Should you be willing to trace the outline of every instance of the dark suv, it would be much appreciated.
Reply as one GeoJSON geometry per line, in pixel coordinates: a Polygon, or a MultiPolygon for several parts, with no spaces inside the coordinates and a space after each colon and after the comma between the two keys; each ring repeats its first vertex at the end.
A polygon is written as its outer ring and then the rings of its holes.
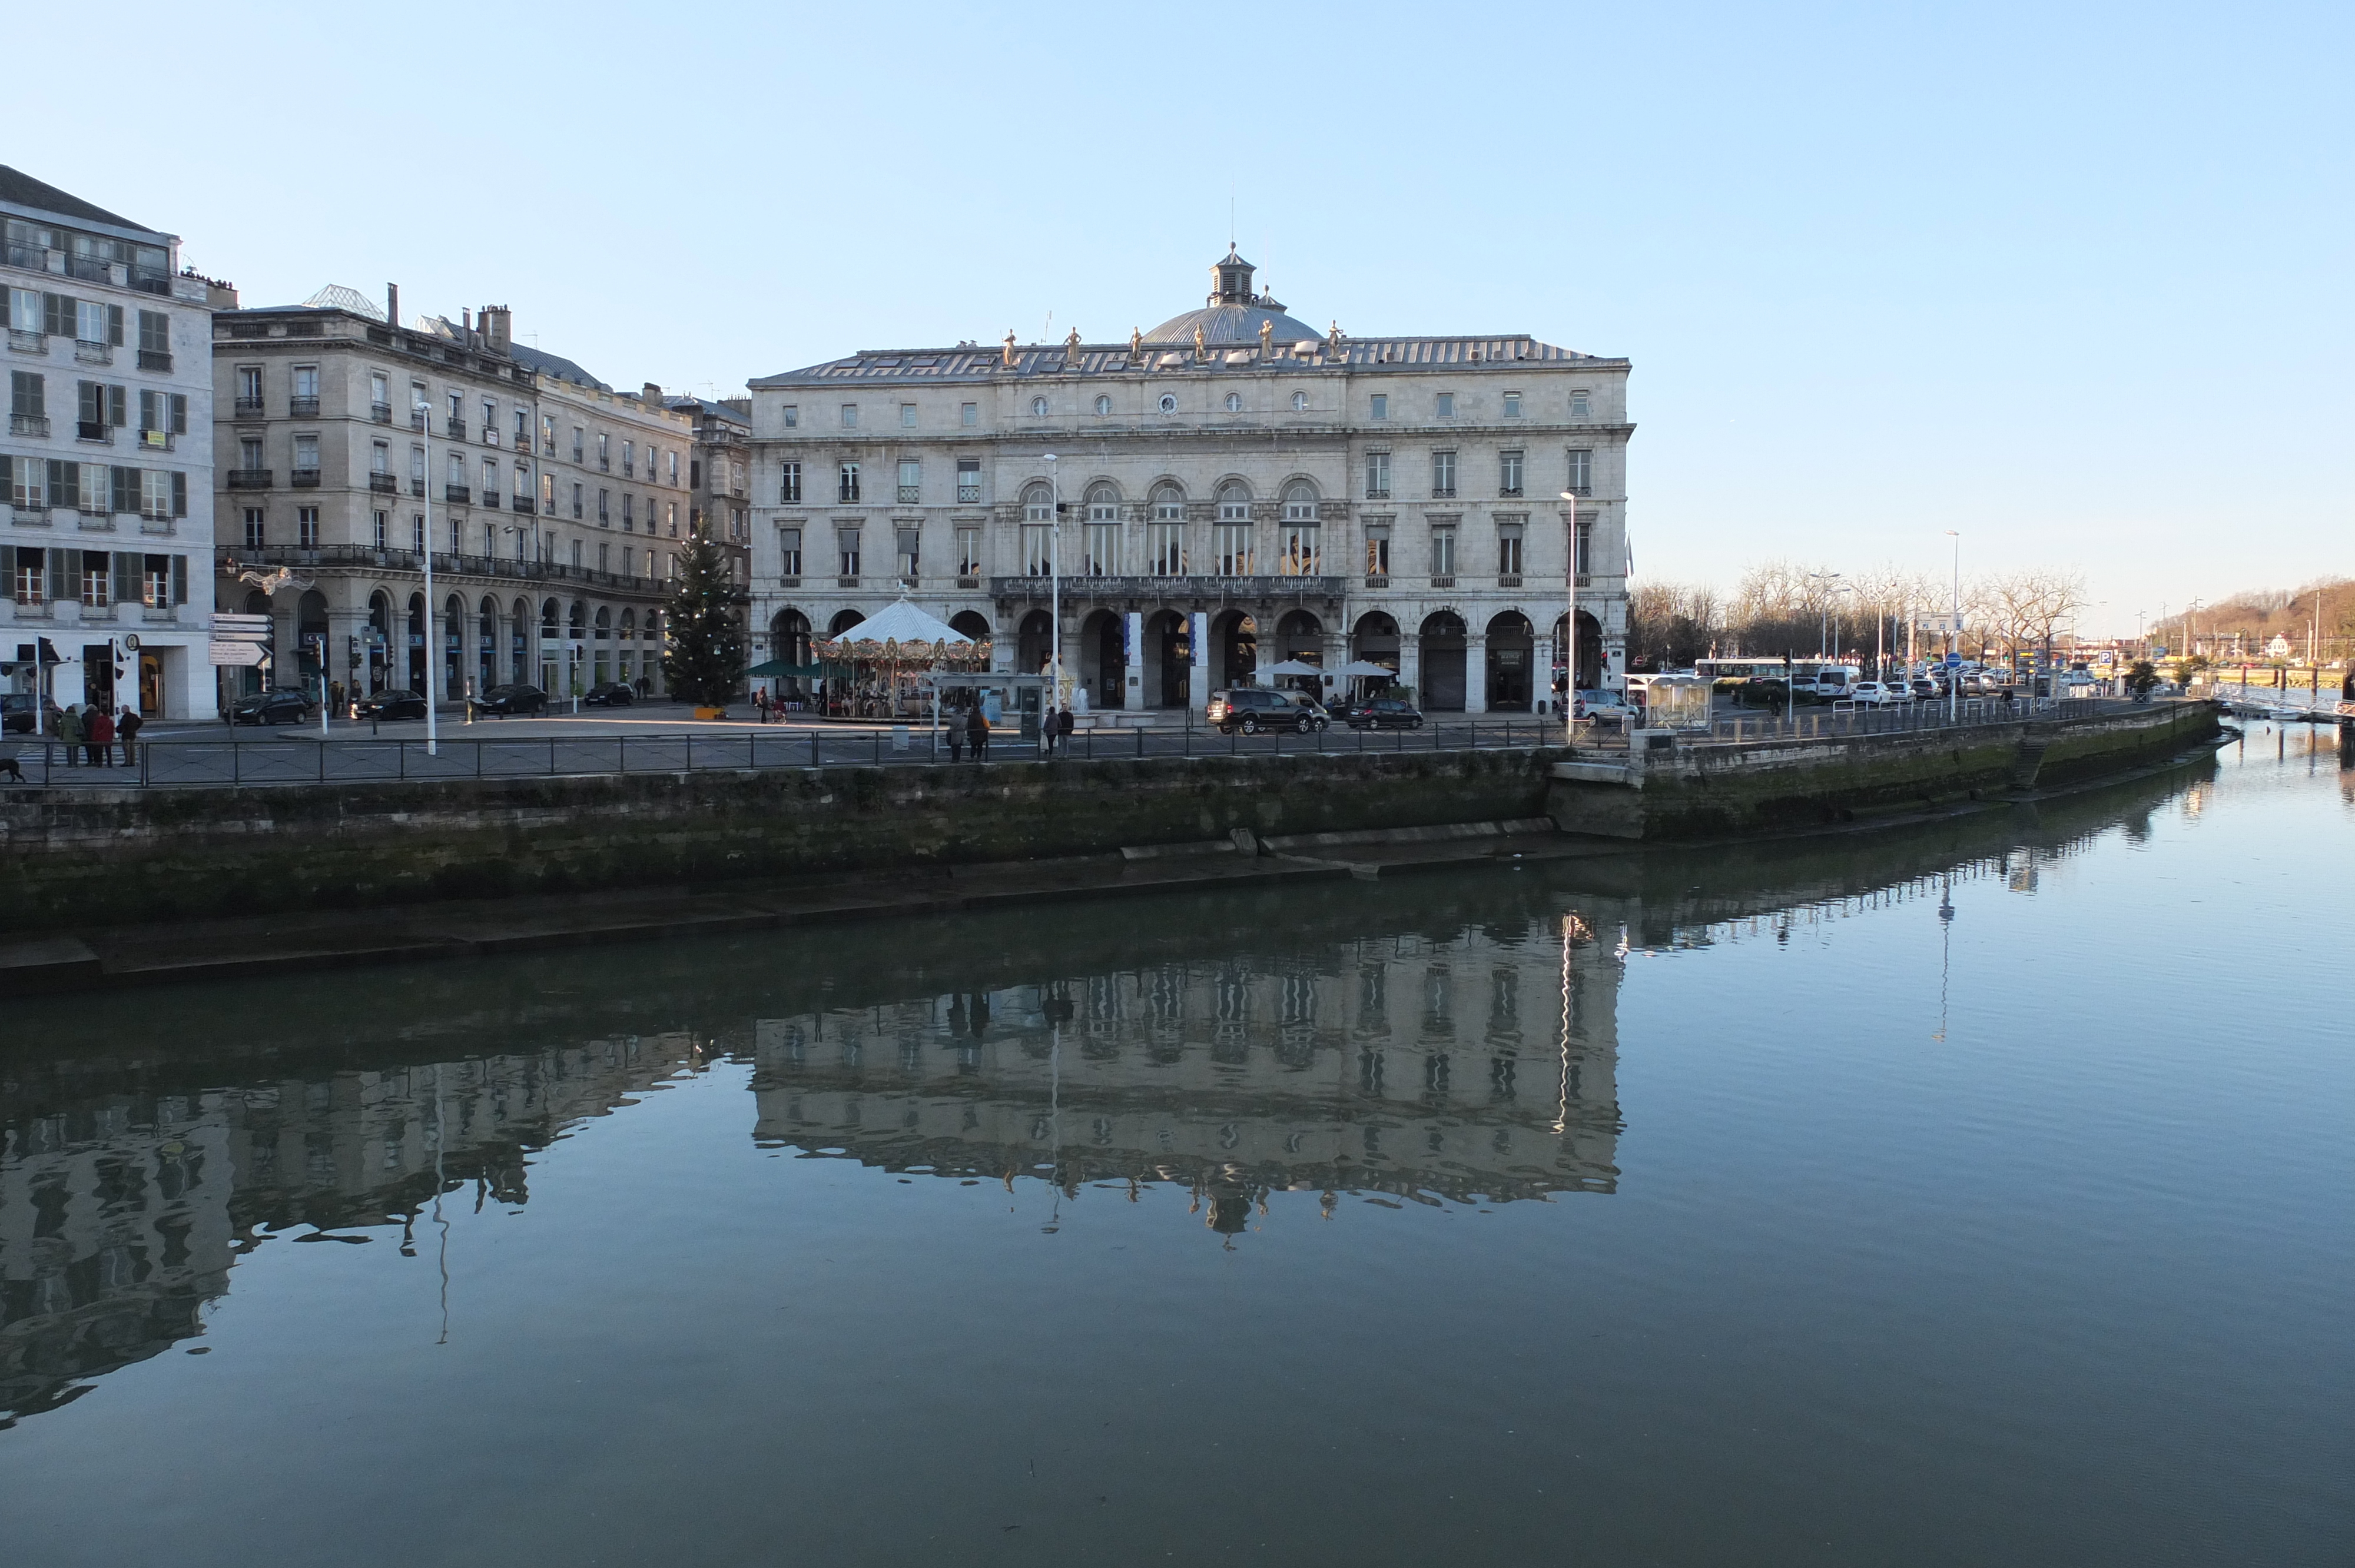
{"type": "Polygon", "coordinates": [[[1305,734],[1327,727],[1331,720],[1324,708],[1307,695],[1298,692],[1247,687],[1218,691],[1211,694],[1206,712],[1207,721],[1222,733],[1257,733],[1263,729],[1287,728],[1305,734]]]}

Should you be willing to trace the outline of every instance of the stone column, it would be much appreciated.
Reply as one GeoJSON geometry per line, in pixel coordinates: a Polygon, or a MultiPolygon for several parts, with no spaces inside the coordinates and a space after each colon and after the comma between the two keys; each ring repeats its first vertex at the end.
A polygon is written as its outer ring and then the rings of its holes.
{"type": "Polygon", "coordinates": [[[1551,666],[1554,662],[1552,640],[1550,635],[1540,634],[1535,639],[1531,656],[1534,667],[1530,673],[1532,711],[1540,716],[1547,714],[1552,698],[1551,684],[1551,666]]]}
{"type": "Polygon", "coordinates": [[[1128,710],[1141,710],[1146,706],[1144,614],[1140,611],[1128,611],[1124,618],[1125,657],[1124,682],[1120,706],[1128,710]]]}
{"type": "Polygon", "coordinates": [[[1413,691],[1417,706],[1423,706],[1426,695],[1421,688],[1419,663],[1419,633],[1401,628],[1400,639],[1399,660],[1399,679],[1401,683],[1413,691]]]}
{"type": "Polygon", "coordinates": [[[1210,690],[1210,647],[1209,617],[1208,612],[1196,611],[1189,614],[1189,630],[1192,657],[1192,667],[1188,697],[1189,705],[1199,705],[1207,703],[1210,690]]]}
{"type": "Polygon", "coordinates": [[[1487,712],[1486,691],[1486,637],[1483,631],[1467,632],[1465,653],[1465,713],[1478,714],[1487,712]]]}

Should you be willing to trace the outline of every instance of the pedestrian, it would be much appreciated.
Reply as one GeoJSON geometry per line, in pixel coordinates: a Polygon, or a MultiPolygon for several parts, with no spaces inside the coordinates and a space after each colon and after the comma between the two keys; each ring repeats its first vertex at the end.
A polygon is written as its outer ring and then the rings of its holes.
{"type": "Polygon", "coordinates": [[[136,767],[136,737],[144,724],[141,715],[133,707],[125,705],[122,711],[115,728],[122,744],[124,767],[136,767]]]}
{"type": "Polygon", "coordinates": [[[948,714],[944,729],[953,764],[960,762],[965,736],[963,716],[957,709],[952,707],[948,714]]]}
{"type": "Polygon", "coordinates": [[[976,763],[986,762],[990,735],[990,725],[981,706],[977,704],[971,711],[965,721],[965,735],[971,745],[976,763]]]}
{"type": "Polygon", "coordinates": [[[95,707],[89,717],[86,734],[86,746],[89,763],[94,767],[112,767],[112,745],[115,736],[113,721],[108,708],[102,705],[95,707]]]}
{"type": "Polygon", "coordinates": [[[58,720],[58,735],[65,748],[66,762],[69,768],[79,766],[80,749],[84,742],[84,722],[80,705],[69,705],[58,720]]]}
{"type": "Polygon", "coordinates": [[[1039,729],[1045,755],[1052,759],[1060,733],[1059,722],[1059,710],[1050,705],[1041,716],[1039,729]]]}
{"type": "Polygon", "coordinates": [[[1069,749],[1068,741],[1076,727],[1074,712],[1071,707],[1060,709],[1058,715],[1058,736],[1063,751],[1068,754],[1069,749]]]}
{"type": "Polygon", "coordinates": [[[755,686],[752,699],[756,711],[756,723],[766,725],[768,721],[768,706],[766,688],[755,686]]]}

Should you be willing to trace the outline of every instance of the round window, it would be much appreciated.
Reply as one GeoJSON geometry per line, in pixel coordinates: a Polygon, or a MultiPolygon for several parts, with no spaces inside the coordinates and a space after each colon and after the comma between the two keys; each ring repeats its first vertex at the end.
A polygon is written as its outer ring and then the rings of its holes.
{"type": "Polygon", "coordinates": [[[1043,417],[1049,412],[1049,402],[1044,397],[1039,397],[1033,399],[1031,405],[1031,412],[1034,417],[1043,417]]]}
{"type": "Polygon", "coordinates": [[[1239,393],[1231,393],[1225,397],[1225,408],[1230,412],[1240,412],[1242,408],[1242,400],[1239,393]]]}
{"type": "Polygon", "coordinates": [[[1158,400],[1158,410],[1166,414],[1176,412],[1178,406],[1178,401],[1174,395],[1163,394],[1158,400]]]}
{"type": "Polygon", "coordinates": [[[1095,411],[1098,416],[1109,416],[1112,411],[1112,399],[1107,396],[1099,396],[1095,400],[1095,411]]]}
{"type": "Polygon", "coordinates": [[[1304,391],[1295,391],[1292,396],[1291,403],[1295,411],[1304,411],[1307,409],[1309,401],[1307,394],[1304,391]]]}

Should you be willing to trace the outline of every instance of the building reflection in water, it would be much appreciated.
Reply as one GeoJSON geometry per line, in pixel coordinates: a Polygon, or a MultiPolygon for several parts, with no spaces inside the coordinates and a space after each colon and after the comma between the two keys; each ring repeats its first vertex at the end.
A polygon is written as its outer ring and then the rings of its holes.
{"type": "Polygon", "coordinates": [[[403,1239],[438,1192],[473,1188],[475,1205],[526,1202],[526,1157],[581,1118],[603,1114],[693,1058],[686,1035],[596,1041],[579,1047],[279,1080],[181,1095],[122,1093],[0,1121],[0,1426],[65,1402],[89,1388],[86,1379],[152,1356],[200,1331],[204,1308],[228,1290],[230,1263],[276,1232],[304,1226],[295,1241],[362,1240],[337,1233],[400,1224],[403,1239]]]}
{"type": "Polygon", "coordinates": [[[904,1171],[970,1178],[1045,1177],[1071,1196],[1090,1181],[1185,1183],[1213,1229],[1238,1231],[1270,1191],[1351,1192],[1412,1200],[1501,1201],[1612,1189],[1616,1178],[1615,1003],[1623,957],[1579,914],[1557,913],[1441,936],[1403,935],[1272,955],[1183,961],[757,1022],[754,1031],[756,1139],[904,1171]]]}

